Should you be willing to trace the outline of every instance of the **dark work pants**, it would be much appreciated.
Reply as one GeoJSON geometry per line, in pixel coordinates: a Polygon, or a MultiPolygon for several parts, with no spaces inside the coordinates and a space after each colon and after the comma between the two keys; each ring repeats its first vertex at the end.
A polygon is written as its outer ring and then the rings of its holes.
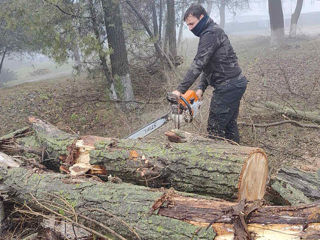
{"type": "Polygon", "coordinates": [[[209,135],[213,137],[216,136],[232,140],[233,141],[239,143],[240,139],[239,134],[237,123],[237,119],[239,111],[240,101],[246,89],[247,84],[247,80],[244,76],[243,78],[230,81],[215,88],[211,101],[208,122],[208,128],[207,128],[209,135]]]}

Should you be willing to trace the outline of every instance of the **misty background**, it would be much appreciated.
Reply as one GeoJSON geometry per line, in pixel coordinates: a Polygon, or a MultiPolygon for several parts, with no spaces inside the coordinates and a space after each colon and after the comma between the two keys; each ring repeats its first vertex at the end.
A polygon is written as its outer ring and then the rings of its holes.
{"type": "MultiPolygon", "coordinates": [[[[69,60],[68,63],[57,64],[46,56],[38,54],[26,55],[27,54],[22,55],[12,54],[4,60],[3,69],[11,74],[16,80],[10,82],[6,86],[12,86],[23,82],[36,81],[69,76],[73,74],[73,60],[69,60]]],[[[225,30],[231,38],[238,35],[245,36],[270,36],[270,25],[268,9],[268,1],[262,1],[254,0],[249,2],[249,8],[238,10],[234,12],[226,7],[226,17],[225,30]]],[[[320,34],[320,0],[307,0],[304,1],[300,17],[298,22],[297,33],[299,35],[309,35],[311,36],[320,34]]],[[[296,4],[296,0],[283,0],[282,3],[285,22],[285,32],[288,33],[290,25],[290,18],[295,9],[296,4]]],[[[193,39],[197,40],[184,23],[183,30],[183,40],[189,39],[193,39]]],[[[220,23],[219,11],[216,7],[211,11],[211,16],[215,22],[220,23]]],[[[176,30],[178,36],[178,27],[176,30]]]]}

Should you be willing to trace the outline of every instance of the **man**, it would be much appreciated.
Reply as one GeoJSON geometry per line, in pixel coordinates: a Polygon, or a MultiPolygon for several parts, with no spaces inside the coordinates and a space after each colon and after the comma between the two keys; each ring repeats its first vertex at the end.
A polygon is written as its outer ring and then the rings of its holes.
{"type": "Polygon", "coordinates": [[[215,87],[211,101],[207,129],[210,138],[216,136],[232,140],[233,141],[239,143],[239,134],[237,124],[237,119],[239,111],[240,100],[246,89],[247,81],[243,75],[238,63],[237,57],[225,32],[208,16],[206,11],[201,5],[193,4],[187,10],[184,16],[184,19],[190,31],[200,38],[197,53],[192,64],[186,74],[184,79],[173,93],[179,96],[187,91],[195,81],[200,74],[202,73],[196,94],[201,99],[208,85],[215,87]]]}

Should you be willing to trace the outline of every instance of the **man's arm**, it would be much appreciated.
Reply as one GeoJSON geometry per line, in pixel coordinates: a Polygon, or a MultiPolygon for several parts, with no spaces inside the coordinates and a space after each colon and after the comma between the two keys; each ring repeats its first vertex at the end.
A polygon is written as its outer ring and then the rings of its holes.
{"type": "Polygon", "coordinates": [[[199,44],[197,53],[184,79],[179,85],[177,89],[179,92],[184,93],[187,91],[197,78],[200,74],[209,61],[211,57],[219,46],[220,46],[220,40],[219,35],[221,34],[210,32],[208,32],[201,36],[199,44]]]}

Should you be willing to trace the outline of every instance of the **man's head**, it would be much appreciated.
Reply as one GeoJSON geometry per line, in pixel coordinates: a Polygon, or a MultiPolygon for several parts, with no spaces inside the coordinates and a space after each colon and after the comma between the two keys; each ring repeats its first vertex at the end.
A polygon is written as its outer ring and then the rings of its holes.
{"type": "Polygon", "coordinates": [[[199,22],[203,17],[207,15],[207,13],[205,9],[199,4],[192,4],[186,11],[184,15],[184,20],[186,23],[190,31],[191,30],[199,23],[199,22]]]}

